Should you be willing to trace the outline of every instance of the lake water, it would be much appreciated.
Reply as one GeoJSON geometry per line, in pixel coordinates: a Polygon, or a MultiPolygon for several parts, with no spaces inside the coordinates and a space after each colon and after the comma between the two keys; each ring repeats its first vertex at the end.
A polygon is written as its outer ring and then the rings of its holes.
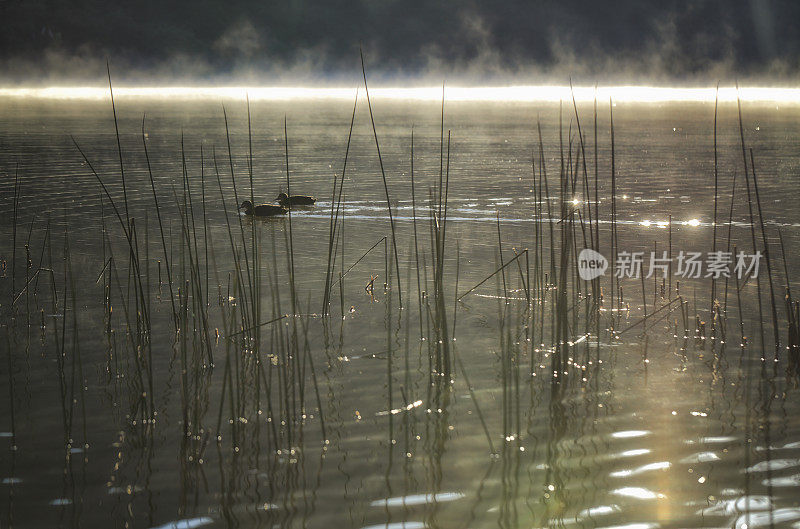
{"type": "MultiPolygon", "coordinates": [[[[334,284],[328,317],[323,317],[334,175],[342,173],[353,103],[319,100],[253,101],[250,136],[245,102],[225,101],[230,133],[230,158],[221,102],[120,98],[116,101],[126,181],[123,189],[110,101],[0,98],[0,307],[2,314],[0,429],[0,527],[346,527],[359,528],[574,527],[800,527],[800,393],[789,345],[785,287],[798,291],[800,105],[744,104],[742,132],[752,154],[772,269],[780,345],[776,354],[766,262],[762,260],[758,279],[717,281],[716,297],[727,312],[724,342],[710,332],[711,279],[679,278],[623,278],[613,284],[610,118],[608,105],[600,105],[597,118],[598,202],[594,202],[595,140],[592,104],[579,104],[580,136],[571,104],[546,103],[454,102],[445,107],[444,135],[450,137],[441,310],[437,307],[430,204],[439,194],[442,107],[435,103],[377,99],[372,102],[396,231],[397,274],[384,186],[365,100],[357,106],[337,230],[334,284]],[[250,198],[251,188],[257,202],[271,202],[286,186],[285,116],[291,192],[317,196],[317,204],[278,219],[238,220],[235,197],[250,198]],[[596,227],[597,248],[612,264],[596,285],[604,289],[600,321],[590,320],[590,283],[576,280],[575,256],[596,227]],[[567,250],[564,324],[570,344],[554,347],[555,289],[550,272],[567,250]],[[140,130],[145,112],[146,141],[159,210],[155,206],[140,130]],[[526,248],[529,252],[457,302],[459,297],[526,248]],[[137,267],[123,230],[134,218],[137,267]],[[119,210],[114,210],[75,144],[80,146],[119,210]],[[558,190],[561,173],[577,177],[576,192],[558,190]],[[435,372],[435,352],[446,349],[451,368],[435,372]],[[442,310],[448,330],[446,347],[435,343],[442,310]],[[413,129],[415,199],[412,203],[410,153],[413,129]],[[541,159],[545,160],[549,194],[543,193],[541,159]],[[190,195],[184,193],[182,138],[190,195]],[[705,322],[705,340],[697,330],[695,315],[705,322]],[[20,189],[14,230],[15,181],[20,189]],[[257,334],[241,322],[262,323],[257,334]],[[172,280],[175,323],[166,263],[172,280]]],[[[707,103],[619,104],[613,107],[617,252],[663,252],[710,252],[714,247],[714,105],[707,103]]],[[[716,250],[764,251],[752,173],[746,182],[735,103],[724,103],[718,113],[718,210],[716,250]],[[747,186],[756,222],[751,233],[747,186]]]]}

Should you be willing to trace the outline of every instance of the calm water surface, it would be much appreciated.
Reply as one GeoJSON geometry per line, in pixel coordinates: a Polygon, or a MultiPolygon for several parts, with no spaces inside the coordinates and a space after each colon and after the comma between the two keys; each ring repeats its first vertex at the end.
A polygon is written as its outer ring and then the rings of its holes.
{"type": "MultiPolygon", "coordinates": [[[[506,304],[499,274],[462,300],[454,317],[455,298],[498,268],[498,221],[504,262],[537,242],[532,155],[539,169],[537,120],[541,126],[553,217],[559,215],[559,105],[456,103],[446,105],[445,136],[451,131],[445,285],[454,351],[462,365],[446,380],[431,383],[426,313],[419,314],[410,173],[412,127],[421,290],[433,290],[428,202],[438,184],[440,164],[440,109],[436,104],[372,101],[395,218],[404,308],[399,310],[394,269],[392,290],[384,291],[388,265],[381,237],[392,235],[367,107],[359,103],[348,161],[337,272],[346,270],[374,244],[379,243],[333,290],[330,319],[320,318],[325,281],[333,176],[342,170],[352,105],[321,101],[259,102],[252,105],[252,182],[257,201],[271,201],[286,185],[283,120],[286,115],[292,192],[317,195],[317,206],[293,213],[291,223],[298,315],[264,327],[260,352],[264,367],[251,369],[253,353],[237,348],[223,317],[235,307],[234,262],[223,203],[239,237],[221,103],[121,99],[117,101],[128,207],[136,226],[151,307],[154,424],[142,424],[136,352],[129,345],[126,310],[136,311],[126,241],[110,205],[70,137],[81,147],[120,208],[123,198],[113,120],[108,102],[0,99],[0,292],[3,318],[0,415],[0,527],[350,527],[354,528],[581,527],[800,527],[800,395],[784,349],[775,363],[768,290],[762,267],[763,318],[759,316],[755,281],[729,286],[727,344],[684,339],[679,311],[611,341],[605,329],[570,348],[575,365],[555,379],[550,368],[550,338],[524,328],[525,289],[513,265],[507,275],[510,300],[506,304]],[[148,147],[176,289],[197,279],[207,296],[214,368],[204,367],[196,341],[174,339],[163,249],[140,135],[144,112],[148,147]],[[182,135],[195,215],[199,253],[191,257],[183,251],[182,135]],[[276,352],[298,326],[302,359],[286,359],[276,352]],[[13,195],[16,170],[19,175],[19,208],[13,261],[13,195]],[[113,311],[110,324],[103,301],[105,285],[111,285],[113,311]],[[764,320],[767,349],[762,351],[759,323],[764,320]],[[193,258],[199,260],[200,278],[190,276],[193,258]],[[72,273],[63,275],[66,244],[72,273]],[[740,319],[744,322],[746,347],[741,346],[740,319]],[[376,275],[372,296],[364,287],[376,275]],[[26,276],[26,243],[32,264],[26,276]],[[54,270],[29,277],[40,266],[54,270]]],[[[666,250],[670,231],[674,250],[710,252],[714,209],[713,105],[679,104],[614,106],[615,154],[619,249],[630,251],[666,250]]],[[[800,107],[744,106],[744,135],[753,156],[772,257],[779,318],[785,323],[785,275],[777,231],[783,236],[788,276],[798,279],[800,136],[800,107]]],[[[731,245],[752,249],[736,107],[724,104],[719,110],[719,246],[726,246],[733,183],[736,178],[731,245]]],[[[262,322],[290,311],[288,219],[256,221],[262,279],[262,322]]],[[[609,109],[600,105],[598,133],[600,246],[610,258],[611,160],[609,109]]],[[[247,116],[245,103],[227,101],[234,170],[239,197],[250,195],[247,116]]],[[[619,326],[626,327],[666,303],[652,280],[622,279],[625,300],[619,326]]],[[[694,332],[694,313],[708,317],[710,280],[680,280],[694,332]]],[[[574,165],[579,137],[572,106],[563,106],[562,149],[574,165]]],[[[578,106],[591,184],[594,177],[594,126],[591,106],[578,106]]],[[[548,224],[544,225],[544,268],[550,267],[548,224]]],[[[601,280],[608,309],[611,288],[609,272],[601,280]]],[[[243,219],[246,239],[251,244],[252,221],[243,219]]],[[[192,306],[183,289],[175,299],[192,306]]]]}

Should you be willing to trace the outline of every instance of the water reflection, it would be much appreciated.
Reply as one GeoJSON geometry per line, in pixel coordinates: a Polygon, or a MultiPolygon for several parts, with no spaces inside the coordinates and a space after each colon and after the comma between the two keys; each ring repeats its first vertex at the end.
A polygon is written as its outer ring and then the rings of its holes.
{"type": "Polygon", "coordinates": [[[154,527],[151,529],[194,529],[194,528],[212,524],[213,520],[208,517],[199,517],[190,519],[178,520],[154,527]]]}
{"type": "Polygon", "coordinates": [[[623,439],[644,437],[650,434],[650,432],[641,430],[630,430],[626,431],[612,432],[611,437],[618,439],[623,439]]]}
{"type": "Polygon", "coordinates": [[[593,507],[579,511],[577,518],[593,518],[612,514],[617,513],[622,511],[621,506],[613,504],[611,505],[605,505],[593,507]]]}
{"type": "Polygon", "coordinates": [[[613,472],[610,475],[611,477],[618,478],[634,476],[647,472],[658,470],[665,470],[671,468],[671,463],[667,462],[656,462],[632,469],[626,469],[613,472]]]}
{"type": "Polygon", "coordinates": [[[665,497],[663,494],[657,493],[642,487],[623,487],[621,488],[612,490],[611,494],[639,499],[656,499],[665,497]]]}
{"type": "Polygon", "coordinates": [[[385,506],[389,507],[421,505],[431,503],[437,503],[453,501],[464,498],[464,494],[449,492],[434,494],[417,494],[399,497],[388,498],[371,502],[370,506],[385,506]]]}
{"type": "MultiPolygon", "coordinates": [[[[640,528],[791,524],[799,520],[794,502],[799,489],[797,381],[761,347],[756,282],[717,284],[718,314],[727,318],[702,340],[694,317],[708,301],[707,283],[610,285],[605,277],[600,289],[568,275],[570,299],[564,305],[556,280],[549,231],[574,230],[573,248],[590,238],[611,239],[610,198],[585,199],[576,129],[564,124],[565,173],[575,175],[570,217],[560,215],[559,169],[531,187],[530,160],[503,155],[530,145],[498,142],[498,134],[527,139],[529,115],[505,108],[486,110],[488,123],[454,144],[448,235],[456,250],[442,258],[448,274],[437,294],[436,252],[414,252],[414,243],[432,237],[429,187],[438,185],[438,126],[421,112],[390,112],[386,147],[391,191],[398,197],[399,262],[406,305],[400,311],[395,289],[378,286],[396,275],[390,249],[369,254],[345,277],[345,270],[389,229],[368,135],[356,133],[336,257],[331,318],[319,316],[331,203],[321,199],[316,210],[293,212],[292,222],[244,223],[245,244],[235,217],[224,215],[223,198],[234,194],[228,170],[249,193],[248,160],[241,109],[231,109],[233,156],[223,161],[225,138],[217,107],[201,106],[188,113],[202,139],[186,135],[186,149],[217,157],[217,167],[190,157],[185,183],[175,134],[188,114],[162,106],[165,118],[150,134],[158,195],[164,204],[165,256],[137,137],[122,137],[131,154],[127,193],[141,247],[142,292],[138,293],[128,243],[84,166],[49,132],[23,134],[33,126],[3,110],[3,162],[21,152],[25,205],[18,228],[28,245],[18,244],[15,292],[24,284],[36,285],[25,259],[56,271],[18,299],[30,308],[16,314],[0,376],[15,383],[12,401],[1,403],[4,420],[14,408],[17,423],[0,431],[3,511],[23,525],[42,516],[49,525],[123,525],[164,529],[208,525],[239,527],[337,526],[382,528],[519,527],[640,528]],[[413,118],[418,130],[418,202],[407,201],[406,122],[413,118]],[[171,192],[173,184],[196,201],[193,231],[171,192]],[[509,264],[468,298],[454,299],[503,265],[509,264]],[[234,263],[249,258],[252,290],[234,263]],[[53,165],[62,166],[70,185],[54,185],[53,165]],[[433,359],[447,347],[452,363],[448,372],[433,359]],[[248,335],[241,321],[273,322],[248,335]],[[176,277],[175,308],[170,302],[167,270],[176,277]],[[603,312],[592,320],[592,301],[603,297],[603,312]],[[589,208],[603,216],[590,235],[589,208]],[[53,200],[67,210],[40,215],[53,200]],[[263,301],[258,312],[250,306],[252,291],[263,301]],[[643,322],[616,338],[610,332],[643,322]],[[152,336],[145,331],[145,312],[152,321],[152,336]],[[71,248],[72,270],[61,258],[71,248]],[[380,275],[368,295],[363,285],[380,275]],[[213,326],[202,332],[205,313],[213,326]]],[[[706,121],[687,116],[683,129],[696,135],[686,167],[661,173],[650,168],[682,147],[666,136],[647,137],[637,115],[620,109],[632,130],[617,136],[621,167],[617,244],[659,249],[682,245],[706,246],[712,227],[706,216],[711,187],[685,175],[707,174],[708,134],[706,121]],[[640,218],[661,229],[642,230],[640,218]]],[[[329,190],[327,163],[341,158],[340,107],[290,108],[302,123],[290,157],[298,171],[291,187],[329,190]]],[[[278,186],[280,138],[269,125],[277,109],[257,107],[253,181],[264,197],[278,186]]],[[[74,119],[116,201],[113,138],[103,126],[108,109],[89,107],[74,119]]],[[[789,256],[798,242],[795,213],[765,200],[769,226],[783,225],[789,256]]],[[[750,237],[744,203],[734,202],[733,222],[717,222],[739,245],[750,237]]],[[[562,148],[557,133],[544,136],[542,150],[548,160],[562,148]]],[[[799,164],[798,155],[774,136],[785,164],[799,164]]],[[[122,130],[139,130],[141,116],[127,109],[122,130]]],[[[787,194],[774,179],[764,179],[764,196],[787,194]]],[[[9,180],[1,180],[0,204],[9,212],[9,180]]],[[[10,228],[4,216],[0,249],[6,258],[10,228]]],[[[52,109],[26,109],[47,122],[58,118],[52,109]]],[[[455,110],[455,123],[474,123],[472,111],[455,110]]],[[[557,114],[543,112],[546,126],[557,127],[557,114]]],[[[800,135],[795,123],[786,121],[788,139],[800,135]]],[[[7,294],[10,270],[5,266],[2,287],[7,294]]]]}
{"type": "Polygon", "coordinates": [[[721,500],[710,506],[699,511],[703,515],[724,515],[737,514],[742,512],[770,510],[774,505],[769,497],[761,495],[753,495],[740,497],[728,500],[721,500]]]}
{"type": "Polygon", "coordinates": [[[772,527],[776,524],[800,520],[800,509],[796,508],[780,508],[773,511],[765,512],[761,512],[743,515],[737,518],[734,525],[736,529],[743,529],[765,527],[772,527]]]}
{"type": "Polygon", "coordinates": [[[610,526],[605,526],[601,529],[654,529],[660,527],[660,525],[655,523],[631,523],[627,524],[610,526]]]}

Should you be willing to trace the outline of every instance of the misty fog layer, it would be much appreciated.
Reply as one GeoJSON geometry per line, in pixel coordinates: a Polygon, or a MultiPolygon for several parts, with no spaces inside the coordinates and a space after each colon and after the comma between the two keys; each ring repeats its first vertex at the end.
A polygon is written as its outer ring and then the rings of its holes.
{"type": "Polygon", "coordinates": [[[103,75],[106,57],[110,57],[116,78],[128,81],[166,80],[259,81],[349,79],[358,69],[358,44],[363,43],[371,73],[383,79],[432,77],[481,82],[514,76],[523,80],[570,75],[589,81],[713,80],[739,78],[791,80],[796,77],[800,47],[800,3],[788,0],[601,1],[593,0],[546,0],[538,2],[519,0],[335,0],[258,2],[250,0],[174,0],[123,2],[40,0],[1,0],[0,71],[6,83],[87,80],[103,75]]]}

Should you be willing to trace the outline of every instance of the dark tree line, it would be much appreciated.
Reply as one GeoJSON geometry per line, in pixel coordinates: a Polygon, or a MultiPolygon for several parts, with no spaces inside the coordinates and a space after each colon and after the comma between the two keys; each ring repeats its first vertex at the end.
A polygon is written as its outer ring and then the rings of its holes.
{"type": "Polygon", "coordinates": [[[718,63],[736,72],[761,72],[778,65],[789,75],[797,69],[800,46],[800,2],[789,0],[660,0],[545,0],[534,2],[519,0],[144,0],[125,2],[90,0],[0,0],[0,58],[5,76],[14,76],[20,64],[40,65],[38,72],[47,67],[42,58],[78,55],[88,57],[113,57],[115,62],[146,70],[181,56],[184,65],[201,65],[200,75],[223,75],[241,68],[270,69],[307,61],[323,76],[354,67],[359,43],[364,42],[377,73],[414,74],[431,67],[461,69],[474,65],[514,71],[532,67],[548,69],[562,64],[586,73],[599,73],[612,66],[625,63],[635,72],[682,76],[702,73],[718,63]]]}

